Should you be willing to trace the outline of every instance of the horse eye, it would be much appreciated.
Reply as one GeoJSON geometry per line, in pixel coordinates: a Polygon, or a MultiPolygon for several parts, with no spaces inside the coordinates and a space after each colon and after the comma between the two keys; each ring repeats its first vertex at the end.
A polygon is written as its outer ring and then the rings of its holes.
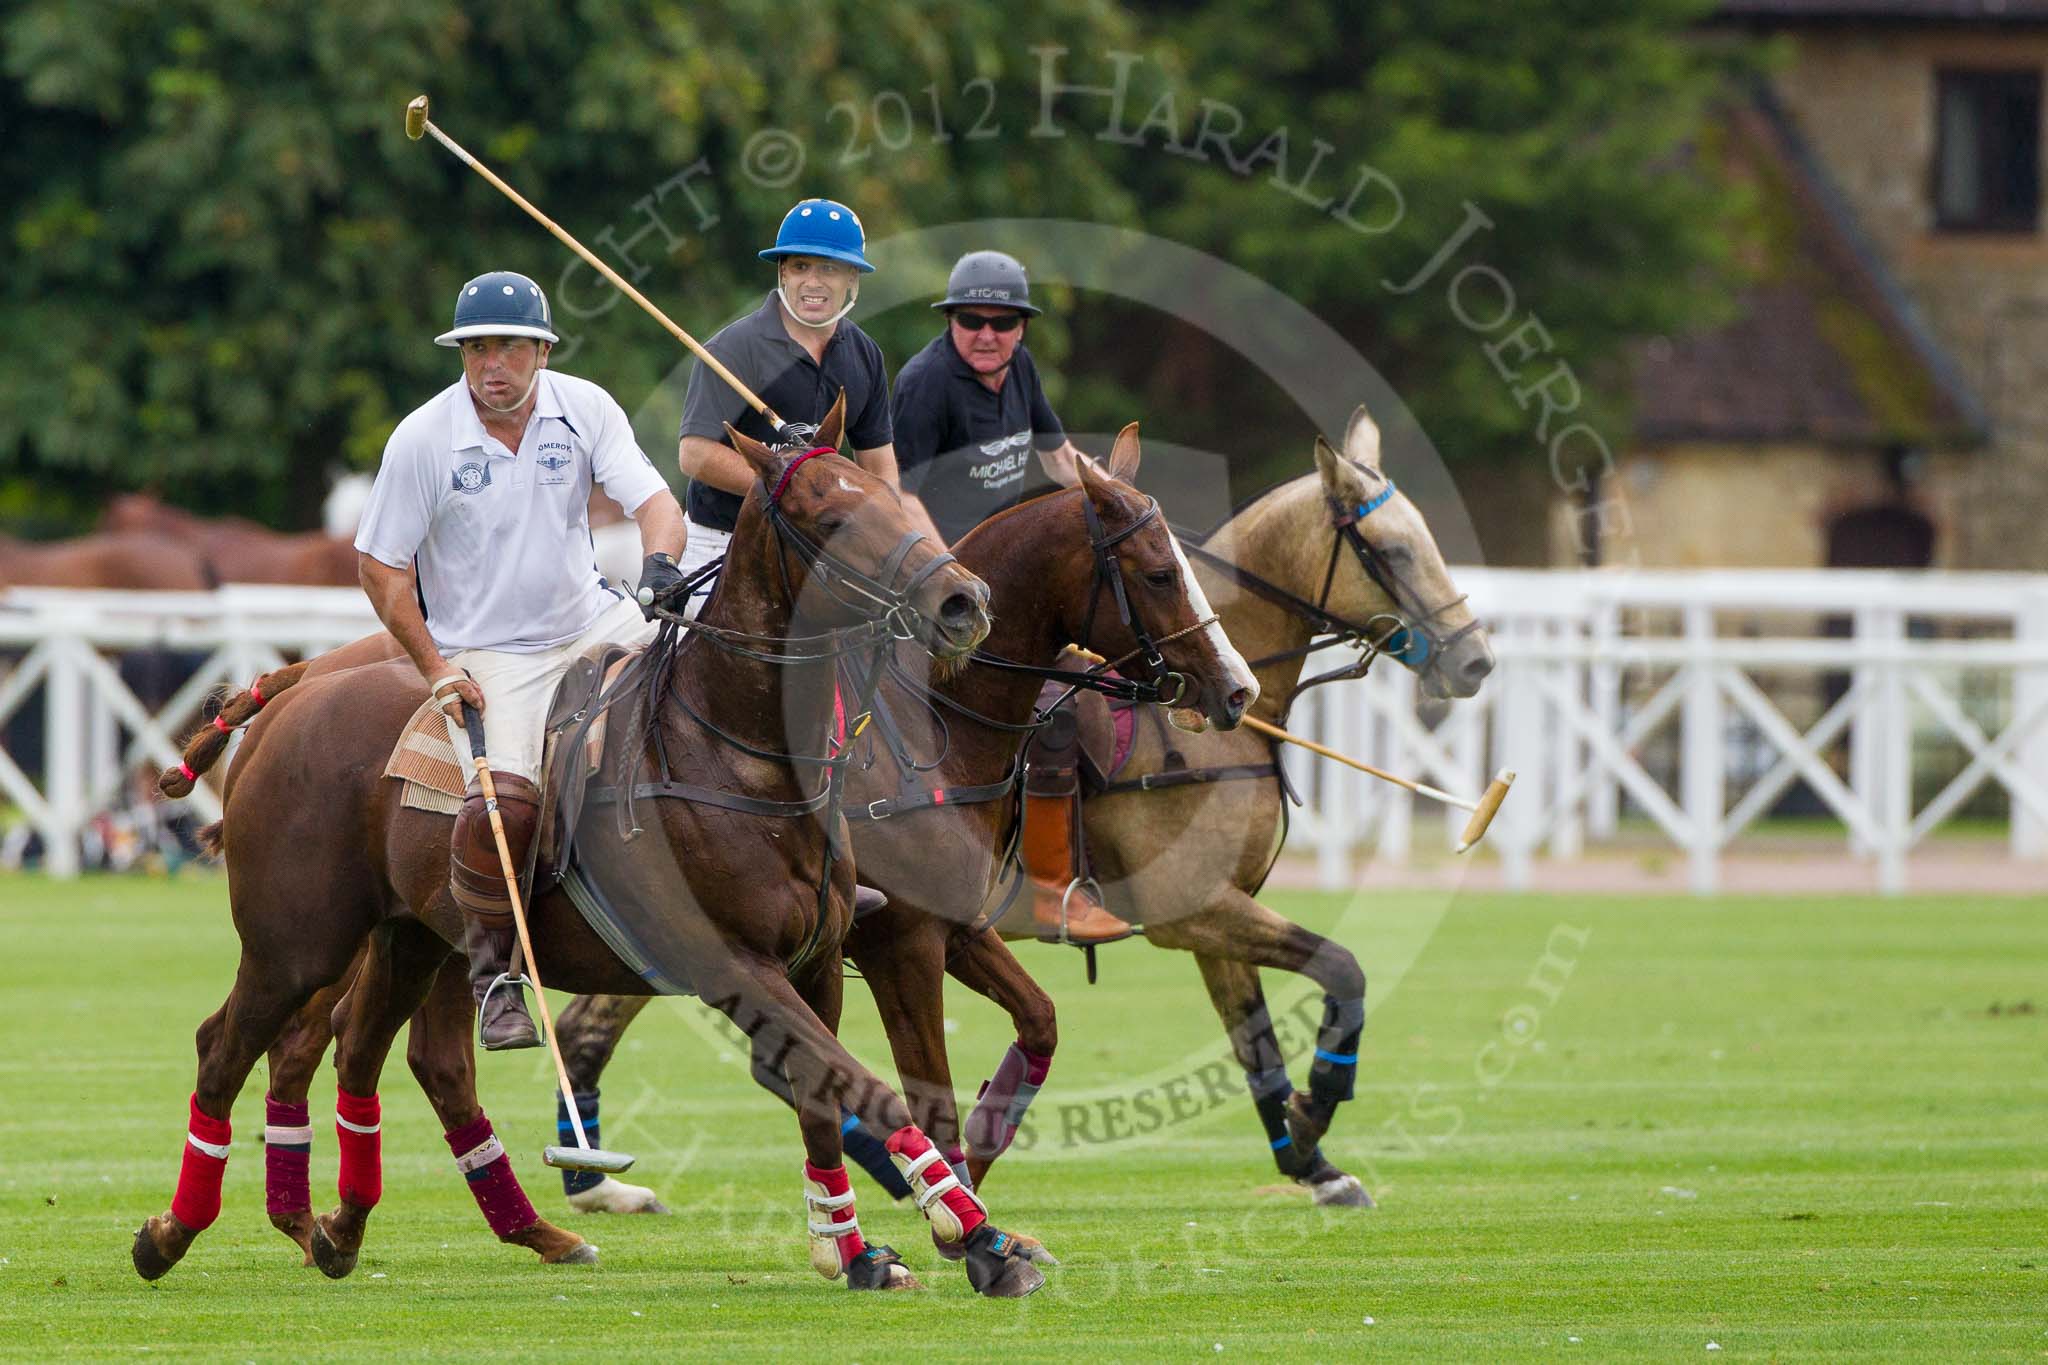
{"type": "Polygon", "coordinates": [[[845,527],[846,523],[844,518],[833,516],[819,518],[817,525],[821,534],[829,537],[839,534],[845,527]]]}
{"type": "Polygon", "coordinates": [[[1149,572],[1145,575],[1147,583],[1156,588],[1168,588],[1172,586],[1175,580],[1175,573],[1169,569],[1162,569],[1149,572]]]}

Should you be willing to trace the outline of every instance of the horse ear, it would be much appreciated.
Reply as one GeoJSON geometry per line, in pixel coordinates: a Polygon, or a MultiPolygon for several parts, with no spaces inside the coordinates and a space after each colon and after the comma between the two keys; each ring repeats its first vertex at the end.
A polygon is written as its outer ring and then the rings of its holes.
{"type": "Polygon", "coordinates": [[[1347,506],[1362,501],[1363,480],[1356,467],[1351,465],[1321,436],[1317,434],[1314,444],[1315,461],[1325,494],[1333,502],[1347,506]]]}
{"type": "Polygon", "coordinates": [[[1107,467],[1108,475],[1125,483],[1135,485],[1141,454],[1139,435],[1139,423],[1133,422],[1122,429],[1115,441],[1107,467]]]}
{"type": "Polygon", "coordinates": [[[781,467],[782,457],[762,443],[742,433],[727,422],[725,428],[730,444],[749,464],[763,481],[771,481],[781,467]]]}
{"type": "Polygon", "coordinates": [[[1347,426],[1343,448],[1346,457],[1359,464],[1376,471],[1381,467],[1381,432],[1365,406],[1361,404],[1355,410],[1347,426]]]}
{"type": "Polygon", "coordinates": [[[1112,507],[1115,501],[1115,494],[1110,480],[1115,476],[1106,471],[1092,458],[1083,454],[1075,462],[1078,479],[1085,496],[1095,503],[1099,511],[1112,507]]]}
{"type": "Polygon", "coordinates": [[[835,451],[839,449],[844,431],[846,396],[842,386],[832,407],[820,424],[815,444],[835,451]]]}

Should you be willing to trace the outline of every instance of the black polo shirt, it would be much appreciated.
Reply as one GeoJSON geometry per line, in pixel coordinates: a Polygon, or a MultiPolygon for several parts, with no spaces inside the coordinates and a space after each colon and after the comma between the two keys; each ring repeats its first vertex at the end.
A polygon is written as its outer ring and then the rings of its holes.
{"type": "MultiPolygon", "coordinates": [[[[891,443],[889,393],[883,356],[878,344],[852,322],[842,318],[826,345],[821,365],[785,331],[778,296],[771,290],[759,309],[727,325],[711,338],[706,348],[788,422],[820,423],[843,387],[846,395],[846,444],[853,450],[871,449],[891,443]]],[[[691,374],[679,434],[724,442],[724,423],[766,444],[775,441],[774,428],[724,381],[700,362],[691,374]]],[[[730,531],[744,499],[693,479],[686,494],[689,517],[700,525],[730,531]]]]}
{"type": "Polygon", "coordinates": [[[949,328],[907,362],[897,376],[893,404],[896,454],[903,490],[918,494],[940,532],[951,542],[996,512],[1055,488],[1031,448],[1057,449],[1067,437],[1045,396],[1028,348],[1019,343],[1002,388],[991,391],[953,345],[949,328]]]}

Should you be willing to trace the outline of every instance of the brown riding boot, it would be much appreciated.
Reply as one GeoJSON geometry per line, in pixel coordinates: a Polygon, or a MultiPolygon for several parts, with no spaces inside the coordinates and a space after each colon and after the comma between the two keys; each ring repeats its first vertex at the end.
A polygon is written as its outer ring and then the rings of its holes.
{"type": "MultiPolygon", "coordinates": [[[[452,896],[465,913],[464,950],[469,958],[471,987],[479,1005],[481,1042],[488,1051],[538,1047],[541,1040],[526,1008],[522,988],[508,981],[492,991],[491,986],[509,970],[516,933],[511,913],[511,899],[482,794],[471,793],[457,818],[452,839],[450,885],[452,896]]],[[[528,780],[494,770],[492,775],[514,875],[520,875],[537,820],[538,792],[528,780]]]]}
{"type": "Polygon", "coordinates": [[[1088,945],[1117,941],[1133,934],[1131,926],[1105,909],[1093,879],[1085,876],[1080,835],[1079,736],[1071,711],[1063,709],[1032,738],[1027,756],[1023,857],[1031,881],[1032,911],[1037,935],[1042,941],[1088,945]]]}

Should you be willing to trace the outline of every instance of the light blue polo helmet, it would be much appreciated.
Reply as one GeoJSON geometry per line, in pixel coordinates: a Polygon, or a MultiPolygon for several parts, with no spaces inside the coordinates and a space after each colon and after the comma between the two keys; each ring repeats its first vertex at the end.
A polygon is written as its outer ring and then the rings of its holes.
{"type": "Polygon", "coordinates": [[[865,274],[875,269],[864,254],[865,236],[860,220],[851,208],[837,201],[821,198],[810,198],[798,202],[788,211],[779,228],[774,245],[757,253],[761,259],[775,261],[787,256],[798,255],[835,260],[850,264],[865,274]]]}
{"type": "Polygon", "coordinates": [[[560,340],[551,325],[551,312],[545,295],[534,280],[516,272],[494,270],[468,281],[458,293],[451,329],[435,338],[437,344],[456,348],[466,338],[486,336],[521,336],[553,343],[560,340]]]}

